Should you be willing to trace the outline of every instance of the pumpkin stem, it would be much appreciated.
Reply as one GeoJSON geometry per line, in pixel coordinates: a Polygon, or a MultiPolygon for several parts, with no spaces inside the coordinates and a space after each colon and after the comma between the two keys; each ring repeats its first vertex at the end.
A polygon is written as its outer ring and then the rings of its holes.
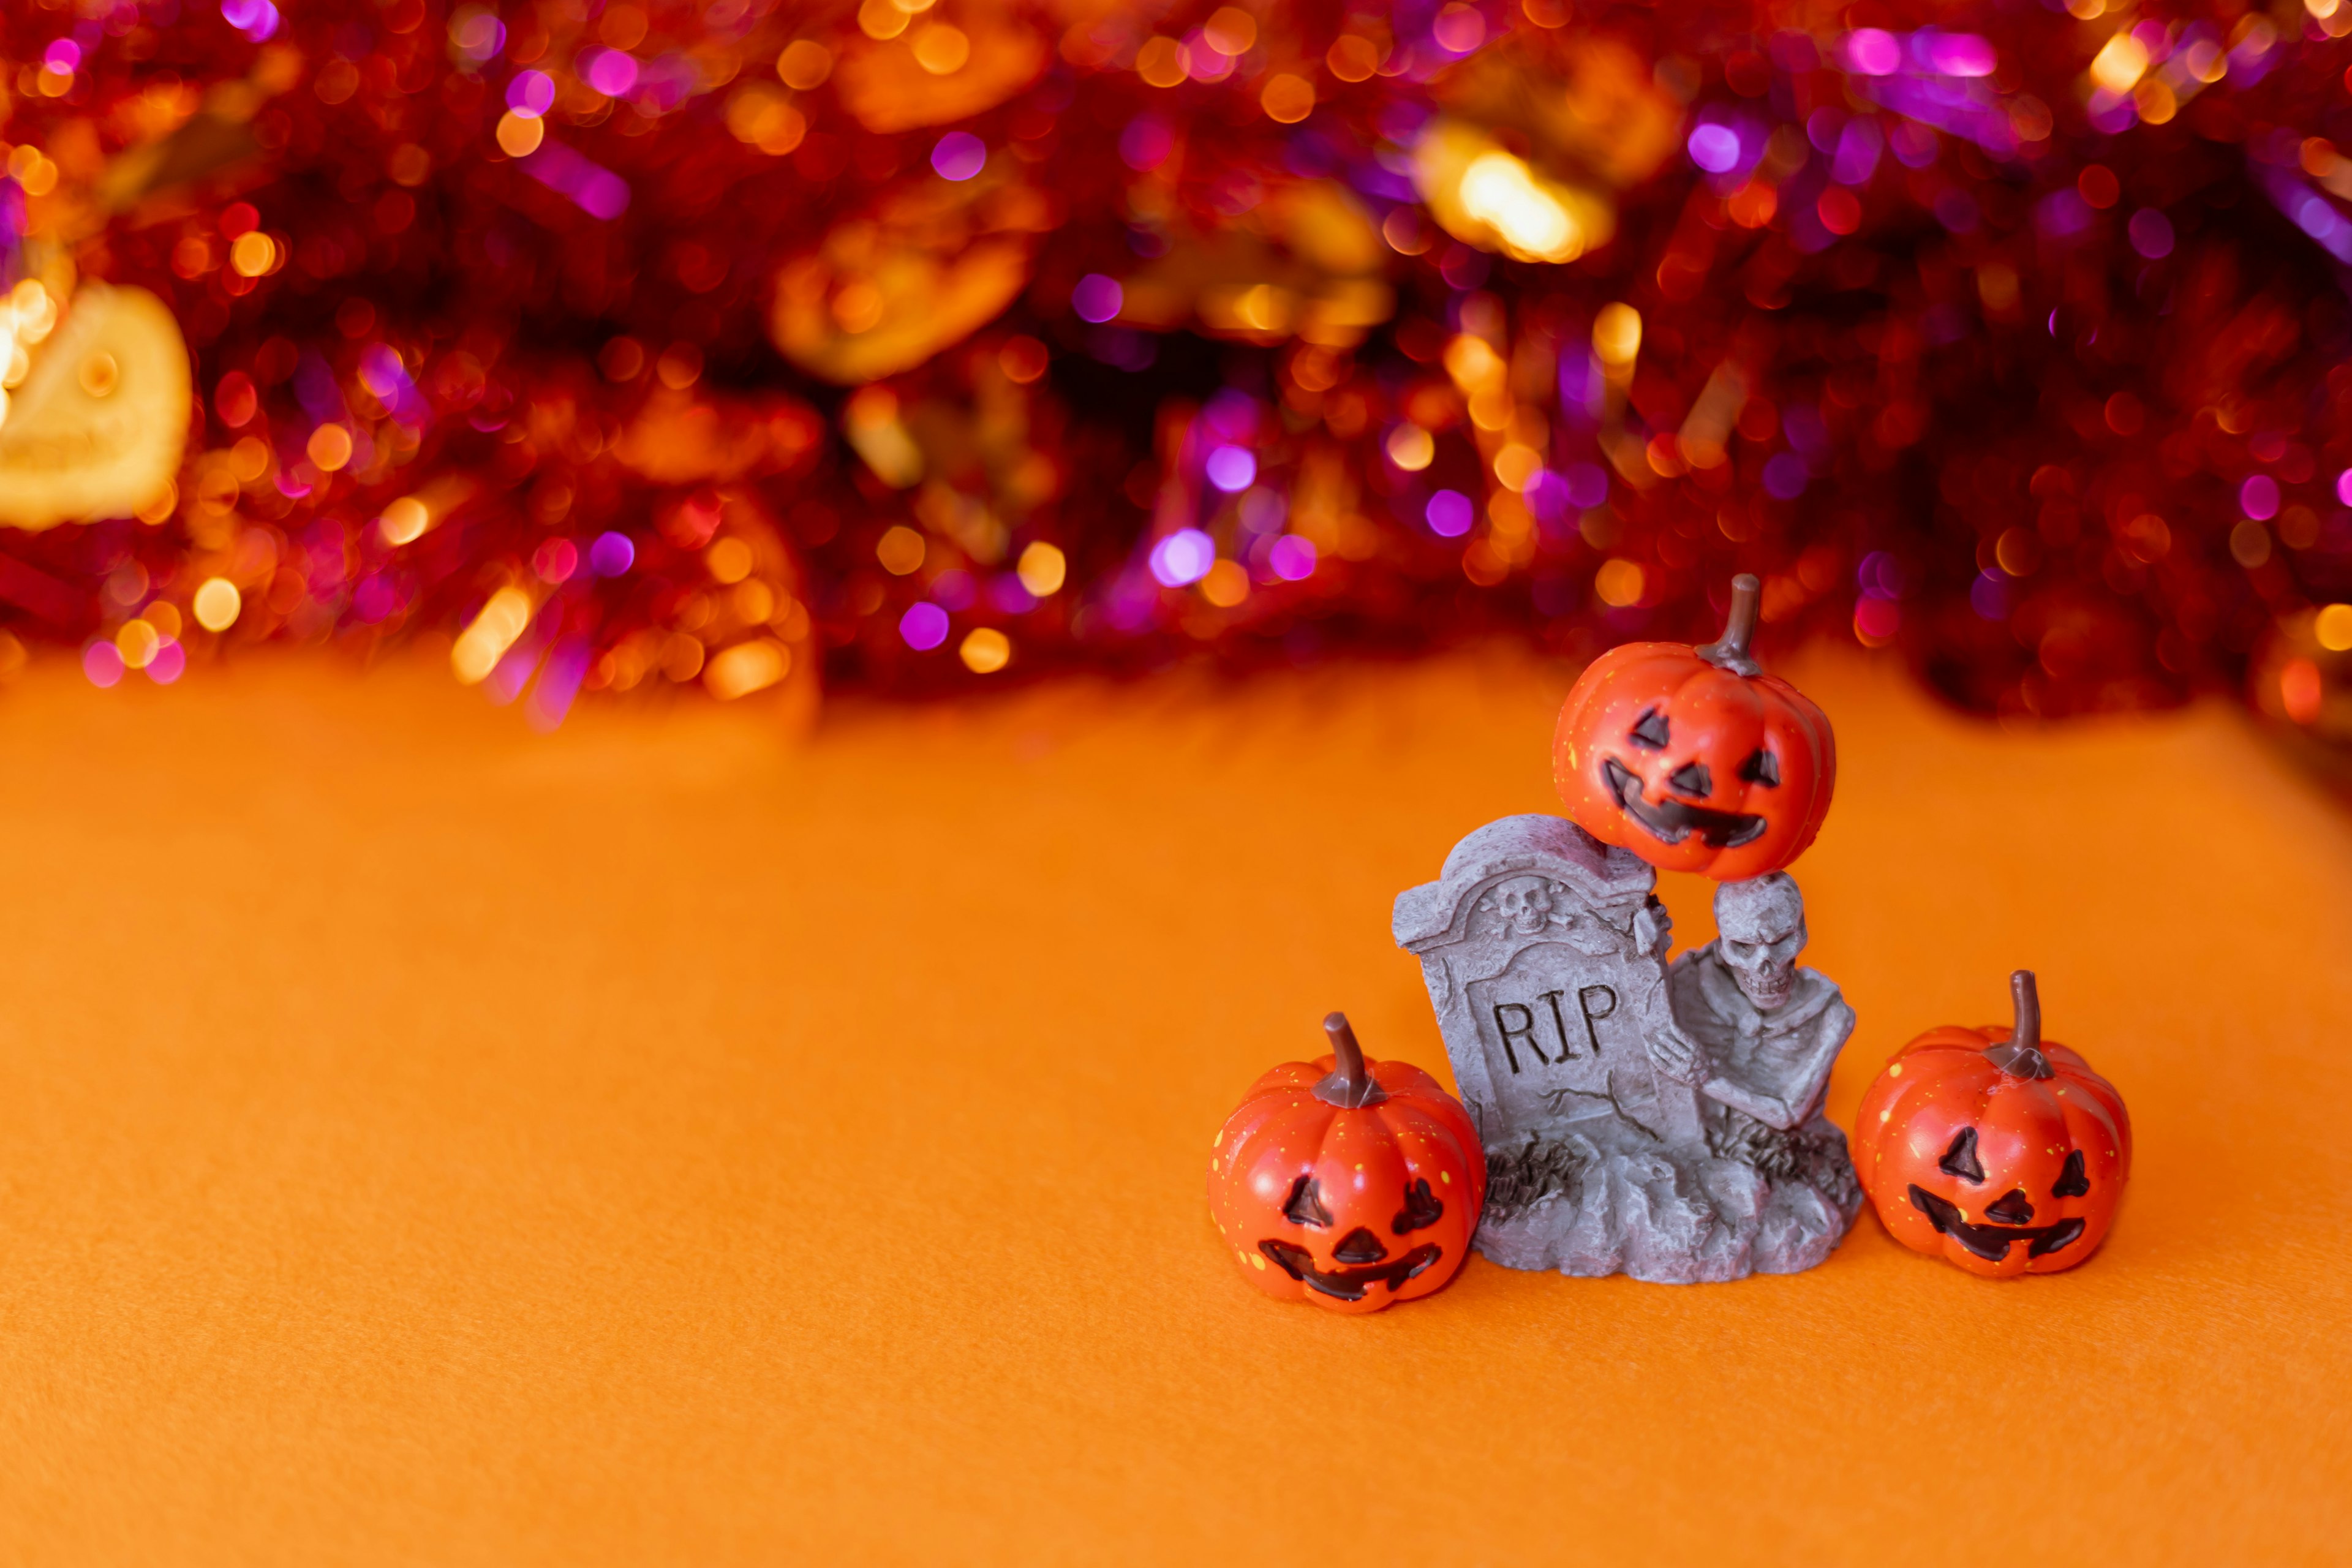
{"type": "Polygon", "coordinates": [[[1732,580],[1732,597],[1723,632],[1716,642],[1699,647],[1694,650],[1700,658],[1731,672],[1750,677],[1762,674],[1762,668],[1750,654],[1749,646],[1757,623],[1760,602],[1760,582],[1753,574],[1739,574],[1732,580]]]}
{"type": "Polygon", "coordinates": [[[2011,1039],[1988,1049],[1985,1054],[2004,1074],[2043,1080],[2054,1077],[2054,1071],[2042,1047],[2042,1018],[2035,974],[2021,968],[2011,974],[2014,1019],[2011,1039]]]}
{"type": "Polygon", "coordinates": [[[1371,1076],[1351,1026],[1344,1014],[1334,1010],[1323,1021],[1335,1058],[1335,1068],[1313,1090],[1318,1099],[1342,1109],[1356,1109],[1378,1103],[1388,1098],[1387,1092],[1371,1076]]]}

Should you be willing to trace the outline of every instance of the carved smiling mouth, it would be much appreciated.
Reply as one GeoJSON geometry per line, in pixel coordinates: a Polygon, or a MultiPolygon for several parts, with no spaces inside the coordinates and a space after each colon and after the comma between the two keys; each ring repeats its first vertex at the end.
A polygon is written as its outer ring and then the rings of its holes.
{"type": "Polygon", "coordinates": [[[1654,805],[1643,798],[1642,780],[1613,758],[1605,758],[1603,764],[1606,785],[1629,815],[1662,841],[1676,845],[1696,831],[1710,847],[1726,848],[1743,845],[1760,836],[1768,826],[1764,817],[1693,805],[1671,799],[1654,805]]]}
{"type": "Polygon", "coordinates": [[[2079,1238],[2085,1227],[2083,1218],[2070,1218],[2047,1226],[2011,1226],[1965,1222],[1956,1205],[1914,1184],[1908,1189],[1909,1201],[1929,1220],[1937,1232],[1953,1237],[1969,1252],[1989,1262],[2001,1262],[2012,1242],[2029,1241],[2029,1257],[2038,1258],[2055,1251],[2079,1238]]]}
{"type": "Polygon", "coordinates": [[[1373,1284],[1386,1282],[1392,1291],[1438,1261],[1443,1250],[1434,1244],[1423,1244],[1387,1262],[1326,1272],[1317,1268],[1309,1250],[1277,1239],[1268,1238],[1259,1241],[1259,1251],[1291,1276],[1319,1293],[1349,1301],[1360,1300],[1373,1284]]]}

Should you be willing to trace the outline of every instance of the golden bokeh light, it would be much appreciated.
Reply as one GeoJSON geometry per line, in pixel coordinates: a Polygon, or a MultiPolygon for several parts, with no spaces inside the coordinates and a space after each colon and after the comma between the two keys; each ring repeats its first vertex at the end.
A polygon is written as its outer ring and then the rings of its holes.
{"type": "Polygon", "coordinates": [[[278,260],[278,247],[269,236],[256,230],[240,236],[230,245],[229,258],[231,268],[241,277],[257,278],[274,270],[278,260]]]}
{"type": "Polygon", "coordinates": [[[1333,76],[1343,82],[1355,83],[1369,79],[1375,72],[1382,60],[1382,50],[1371,39],[1357,34],[1344,34],[1332,44],[1326,57],[1326,64],[1333,76]]]}
{"type": "Polygon", "coordinates": [[[537,151],[541,144],[545,132],[544,123],[540,117],[510,110],[498,121],[494,134],[500,150],[512,157],[524,157],[537,151]]]}
{"type": "Polygon", "coordinates": [[[706,688],[720,700],[732,700],[779,683],[791,669],[791,649],[774,639],[762,638],[732,646],[712,656],[701,672],[706,688]]]}
{"type": "Polygon", "coordinates": [[[1281,72],[1270,78],[1261,94],[1260,104],[1269,118],[1279,123],[1296,123],[1306,119],[1315,108],[1316,95],[1312,84],[1300,76],[1281,72]]]}
{"type": "Polygon", "coordinates": [[[1385,447],[1390,462],[1403,471],[1417,472],[1429,467],[1435,455],[1434,439],[1429,431],[1416,424],[1406,422],[1397,426],[1386,437],[1385,447]]]}
{"type": "Polygon", "coordinates": [[[1612,558],[1603,563],[1596,574],[1594,583],[1595,593],[1604,604],[1620,608],[1633,606],[1640,602],[1646,584],[1645,572],[1639,563],[1621,558],[1612,558]]]}
{"type": "Polygon", "coordinates": [[[723,584],[733,584],[742,581],[750,575],[754,564],[753,553],[749,544],[742,539],[730,535],[715,541],[706,551],[706,563],[713,579],[723,584]]]}
{"type": "Polygon", "coordinates": [[[236,622],[242,608],[242,595],[235,584],[226,578],[215,576],[204,581],[193,596],[192,607],[196,623],[207,631],[217,633],[226,631],[236,622]]]}
{"type": "Polygon", "coordinates": [[[884,532],[876,546],[876,558],[885,570],[898,577],[910,574],[920,567],[927,553],[927,544],[921,533],[904,524],[896,524],[884,532]]]}
{"type": "Polygon", "coordinates": [[[114,641],[125,665],[133,669],[145,668],[162,647],[163,638],[157,629],[143,619],[133,619],[124,623],[117,631],[114,641]]]}
{"type": "Polygon", "coordinates": [[[529,625],[535,607],[527,592],[517,586],[507,586],[497,591],[454,643],[450,655],[454,675],[462,685],[475,685],[486,679],[529,625]]]}
{"type": "Polygon", "coordinates": [[[1187,79],[1188,70],[1182,47],[1176,40],[1161,37],[1154,37],[1147,41],[1137,53],[1135,68],[1139,77],[1149,85],[1160,88],[1173,88],[1187,79]]]}
{"type": "Polygon", "coordinates": [[[1059,591],[1066,581],[1067,563],[1064,552],[1050,542],[1036,541],[1026,546],[1020,556],[1016,570],[1024,588],[1035,597],[1045,598],[1059,591]]]}
{"type": "Polygon", "coordinates": [[[971,58],[971,47],[968,36],[961,30],[945,22],[933,22],[917,30],[909,42],[919,66],[932,75],[946,76],[961,69],[971,58]]]}
{"type": "Polygon", "coordinates": [[[386,505],[378,520],[380,532],[387,543],[395,546],[410,543],[424,534],[431,521],[427,509],[417,498],[411,496],[400,498],[386,505]]]}
{"type": "Polygon", "coordinates": [[[2089,68],[2090,78],[2097,87],[2118,97],[2129,92],[2146,73],[2150,63],[2147,47],[2126,27],[2114,33],[2094,58],[2089,68]]]}
{"type": "Polygon", "coordinates": [[[1596,313],[1591,331],[1592,350],[1605,366],[1626,366],[1632,364],[1640,352],[1643,329],[1642,316],[1633,306],[1621,302],[1612,302],[1596,313]]]}
{"type": "Polygon", "coordinates": [[[1497,481],[1514,493],[1523,493],[1532,486],[1543,471],[1542,456],[1531,447],[1515,443],[1507,443],[1497,451],[1492,465],[1497,481]]]}
{"type": "Polygon", "coordinates": [[[1229,57],[1236,57],[1247,52],[1256,40],[1258,26],[1255,17],[1239,6],[1223,6],[1211,16],[1203,27],[1203,37],[1210,47],[1229,57]]]}
{"type": "Polygon", "coordinates": [[[797,90],[810,90],[821,85],[830,77],[834,62],[832,52],[823,45],[812,39],[800,39],[786,47],[777,59],[776,73],[785,85],[797,90]]]}
{"type": "Polygon", "coordinates": [[[2315,637],[2322,647],[2332,652],[2352,651],[2352,604],[2339,603],[2329,604],[2318,611],[2315,620],[2315,637]]]}
{"type": "Polygon", "coordinates": [[[1239,563],[1228,559],[1220,559],[1213,564],[1199,584],[1199,592],[1207,602],[1221,608],[1232,608],[1247,600],[1251,588],[1248,572],[1239,563]]]}
{"type": "Polygon", "coordinates": [[[312,465],[322,472],[335,472],[346,466],[353,455],[354,446],[351,432],[341,424],[328,423],[315,427],[306,444],[306,454],[312,465]]]}
{"type": "Polygon", "coordinates": [[[992,627],[979,627],[970,632],[959,647],[959,656],[964,665],[974,673],[990,674],[1003,669],[1012,656],[1012,643],[1004,632],[992,627]]]}
{"type": "Polygon", "coordinates": [[[1566,263],[1582,253],[1587,245],[1582,231],[1566,207],[1536,182],[1523,160],[1498,149],[1475,158],[1461,178],[1460,197],[1465,212],[1490,226],[1507,252],[1520,259],[1566,263]]]}

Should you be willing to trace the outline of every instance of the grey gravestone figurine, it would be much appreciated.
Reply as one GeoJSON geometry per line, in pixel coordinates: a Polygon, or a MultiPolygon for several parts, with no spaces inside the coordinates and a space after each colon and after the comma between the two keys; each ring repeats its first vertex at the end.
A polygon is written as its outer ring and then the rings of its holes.
{"type": "Polygon", "coordinates": [[[1665,964],[1672,928],[1648,865],[1560,818],[1534,815],[1500,819],[1465,837],[1446,858],[1440,879],[1398,896],[1392,933],[1421,962],[1460,1090],[1485,1142],[1491,1183],[1478,1249],[1506,1266],[1682,1283],[1806,1269],[1824,1260],[1859,1212],[1862,1197],[1842,1132],[1820,1114],[1830,1070],[1855,1020],[1832,983],[1794,962],[1806,939],[1801,893],[1782,872],[1717,889],[1718,941],[1665,964]]]}

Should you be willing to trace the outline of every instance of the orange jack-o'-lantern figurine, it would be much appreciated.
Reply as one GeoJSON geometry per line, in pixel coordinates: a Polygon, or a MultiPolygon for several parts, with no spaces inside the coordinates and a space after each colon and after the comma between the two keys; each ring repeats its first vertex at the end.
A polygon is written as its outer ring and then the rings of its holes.
{"type": "Polygon", "coordinates": [[[1409,1063],[1366,1061],[1344,1016],[1335,1012],[1324,1021],[1334,1052],[1318,1062],[1284,1063],[1261,1077],[1216,1137],[1207,1181],[1212,1216],[1247,1279],[1270,1296],[1362,1314],[1436,1291],[1460,1268],[1478,1223],[1487,1178],[1482,1147],[1465,1110],[1429,1074],[1409,1063]]]}
{"type": "Polygon", "coordinates": [[[2040,1037],[2040,1001],[2032,972],[2013,974],[2015,1021],[2012,1028],[1943,1026],[1922,1035],[1889,1061],[1861,1103],[1856,1127],[1855,1163],[1865,1191],[1887,1229],[1905,1245],[1990,1279],[2061,1271],[2081,1263],[2099,1247],[2112,1223],[2130,1167],[2129,1121],[2120,1094],[2074,1051],[2040,1037]]]}
{"type": "Polygon", "coordinates": [[[1748,651],[1760,595],[1757,578],[1735,577],[1729,616],[1719,641],[1697,647],[1674,643],[1632,643],[1611,650],[1588,667],[1564,703],[1554,735],[1555,784],[1572,818],[1590,834],[1664,869],[1697,872],[1721,881],[1745,880],[1787,867],[1811,843],[1830,806],[1835,774],[1834,739],[1828,720],[1815,704],[1782,679],[1764,674],[1748,651]]]}

